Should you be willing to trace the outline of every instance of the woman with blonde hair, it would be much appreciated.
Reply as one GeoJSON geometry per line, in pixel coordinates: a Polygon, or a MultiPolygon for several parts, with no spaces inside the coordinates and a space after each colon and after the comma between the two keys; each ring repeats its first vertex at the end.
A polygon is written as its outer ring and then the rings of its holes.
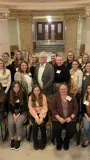
{"type": "Polygon", "coordinates": [[[23,60],[22,54],[20,50],[17,50],[15,53],[14,60],[11,65],[11,69],[12,77],[12,81],[14,81],[14,75],[18,70],[20,62],[23,60]]]}
{"type": "Polygon", "coordinates": [[[4,52],[2,56],[2,58],[5,64],[6,68],[10,70],[11,72],[11,65],[10,56],[8,52],[4,52]]]}
{"type": "Polygon", "coordinates": [[[70,94],[76,96],[77,101],[78,103],[78,108],[79,106],[78,111],[79,113],[80,111],[80,106],[81,92],[82,87],[83,73],[79,68],[79,64],[78,60],[74,60],[72,63],[72,69],[70,71],[70,91],[69,89],[70,94]]]}
{"type": "Polygon", "coordinates": [[[31,58],[30,71],[30,72],[32,76],[33,79],[34,77],[35,69],[36,65],[38,62],[38,58],[37,54],[33,54],[31,58]]]}
{"type": "Polygon", "coordinates": [[[6,69],[4,62],[1,58],[0,60],[0,82],[1,82],[5,93],[7,94],[10,88],[11,84],[11,74],[10,70],[6,69]]]}
{"type": "Polygon", "coordinates": [[[86,65],[89,60],[89,55],[86,53],[85,52],[82,56],[82,62],[80,64],[80,69],[81,69],[83,73],[85,73],[85,69],[86,65]]]}

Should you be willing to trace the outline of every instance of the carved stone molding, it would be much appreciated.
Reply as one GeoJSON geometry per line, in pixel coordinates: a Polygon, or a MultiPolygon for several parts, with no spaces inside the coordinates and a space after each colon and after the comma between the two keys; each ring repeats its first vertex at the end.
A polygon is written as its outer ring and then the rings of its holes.
{"type": "Polygon", "coordinates": [[[20,23],[26,23],[28,22],[32,23],[32,17],[23,17],[19,18],[19,20],[20,23]]]}
{"type": "Polygon", "coordinates": [[[86,8],[86,16],[89,17],[90,17],[90,8],[86,8]]]}
{"type": "Polygon", "coordinates": [[[65,16],[64,19],[65,22],[70,21],[77,21],[79,19],[79,15],[77,16],[65,16]]]}
{"type": "Polygon", "coordinates": [[[0,19],[8,19],[10,11],[0,11],[0,19]]]}

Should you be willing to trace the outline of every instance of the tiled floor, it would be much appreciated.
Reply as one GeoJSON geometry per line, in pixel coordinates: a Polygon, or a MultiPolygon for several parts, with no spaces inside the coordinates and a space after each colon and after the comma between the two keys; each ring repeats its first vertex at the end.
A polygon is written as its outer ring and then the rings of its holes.
{"type": "Polygon", "coordinates": [[[41,150],[35,151],[33,148],[33,144],[28,142],[25,140],[21,143],[21,147],[19,151],[11,150],[9,147],[9,141],[2,143],[4,142],[0,142],[0,160],[19,160],[17,159],[26,160],[60,160],[58,159],[63,160],[90,160],[90,146],[88,146],[88,147],[84,149],[79,146],[77,147],[75,143],[75,140],[72,140],[70,144],[70,148],[69,151],[64,151],[63,149],[60,151],[56,151],[55,146],[50,143],[48,143],[46,149],[42,151],[41,150]]]}

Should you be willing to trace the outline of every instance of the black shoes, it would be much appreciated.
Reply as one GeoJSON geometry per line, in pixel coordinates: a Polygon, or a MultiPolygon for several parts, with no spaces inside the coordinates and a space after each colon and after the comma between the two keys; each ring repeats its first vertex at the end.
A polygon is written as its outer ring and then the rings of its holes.
{"type": "Polygon", "coordinates": [[[62,144],[57,144],[56,147],[56,148],[59,152],[62,148],[62,144]]]}
{"type": "Polygon", "coordinates": [[[89,144],[88,140],[85,140],[82,144],[82,148],[86,148],[89,144]]]}
{"type": "Polygon", "coordinates": [[[39,149],[39,147],[38,143],[34,143],[34,149],[37,150],[39,149]]]}
{"type": "Polygon", "coordinates": [[[15,140],[13,139],[12,138],[11,143],[10,145],[11,149],[15,149],[15,140]]]}
{"type": "Polygon", "coordinates": [[[20,142],[22,141],[18,140],[17,140],[15,144],[15,150],[19,150],[20,148],[20,142]]]}
{"type": "Polygon", "coordinates": [[[34,149],[37,150],[39,149],[44,150],[46,146],[46,143],[42,143],[42,141],[35,141],[34,144],[34,149]]]}
{"type": "Polygon", "coordinates": [[[20,142],[22,141],[17,140],[16,142],[13,138],[11,141],[10,148],[11,146],[11,149],[19,150],[20,146],[20,142]]]}
{"type": "Polygon", "coordinates": [[[62,138],[58,144],[57,142],[56,148],[59,152],[62,148],[63,142],[62,138]]]}
{"type": "Polygon", "coordinates": [[[44,150],[46,146],[46,143],[41,143],[39,147],[41,150],[44,150]]]}
{"type": "Polygon", "coordinates": [[[68,150],[69,148],[69,140],[64,140],[64,150],[68,150]]]}

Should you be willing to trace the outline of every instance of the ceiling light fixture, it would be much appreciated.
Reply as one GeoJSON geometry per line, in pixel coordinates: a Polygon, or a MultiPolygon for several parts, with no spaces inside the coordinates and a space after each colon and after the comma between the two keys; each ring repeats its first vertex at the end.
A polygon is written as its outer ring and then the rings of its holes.
{"type": "Polygon", "coordinates": [[[46,16],[47,21],[50,23],[52,22],[52,17],[50,16],[46,16]]]}

